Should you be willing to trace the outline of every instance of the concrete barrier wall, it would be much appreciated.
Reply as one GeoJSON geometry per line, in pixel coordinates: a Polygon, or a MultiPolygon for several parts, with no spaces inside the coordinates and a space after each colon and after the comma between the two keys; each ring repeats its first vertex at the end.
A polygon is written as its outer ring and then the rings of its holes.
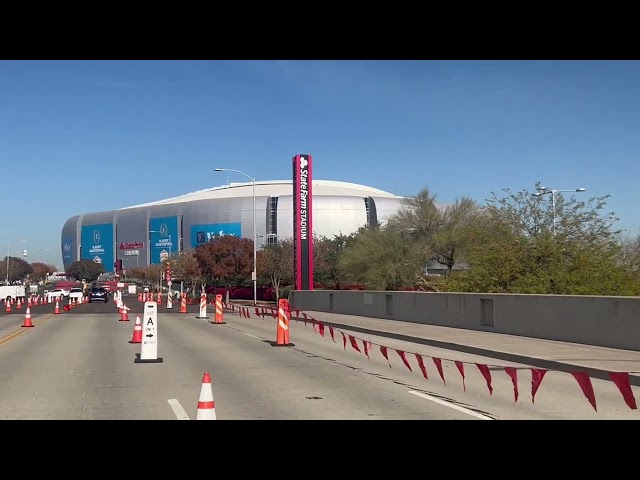
{"type": "Polygon", "coordinates": [[[564,296],[554,295],[480,294],[366,291],[341,291],[318,290],[314,291],[293,291],[290,298],[293,306],[302,310],[362,316],[490,332],[640,351],[640,297],[564,296]]]}

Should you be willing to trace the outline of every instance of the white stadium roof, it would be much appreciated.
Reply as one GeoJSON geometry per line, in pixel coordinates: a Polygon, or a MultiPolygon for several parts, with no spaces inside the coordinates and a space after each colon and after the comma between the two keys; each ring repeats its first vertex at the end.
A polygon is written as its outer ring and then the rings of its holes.
{"type": "MultiPolygon", "coordinates": [[[[234,183],[194,192],[163,200],[126,207],[119,210],[179,203],[200,200],[245,197],[253,197],[253,183],[248,181],[243,183],[234,183]]],[[[313,196],[331,195],[358,196],[370,196],[392,198],[400,198],[386,191],[362,185],[340,181],[312,180],[313,196]]],[[[292,195],[292,180],[275,180],[271,181],[256,181],[256,197],[292,195]]]]}

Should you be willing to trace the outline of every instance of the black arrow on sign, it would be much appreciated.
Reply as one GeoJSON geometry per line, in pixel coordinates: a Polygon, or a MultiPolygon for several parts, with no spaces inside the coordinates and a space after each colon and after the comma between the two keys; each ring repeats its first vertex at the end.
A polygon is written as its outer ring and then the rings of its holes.
{"type": "Polygon", "coordinates": [[[147,333],[146,337],[150,338],[154,336],[152,334],[148,334],[147,333]]]}

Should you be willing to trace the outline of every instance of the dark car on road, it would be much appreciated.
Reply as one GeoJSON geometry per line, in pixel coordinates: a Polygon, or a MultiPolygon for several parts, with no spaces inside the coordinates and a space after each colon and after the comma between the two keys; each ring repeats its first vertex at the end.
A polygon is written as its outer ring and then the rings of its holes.
{"type": "Polygon", "coordinates": [[[96,301],[101,301],[107,303],[109,299],[109,292],[103,287],[95,287],[90,290],[89,296],[89,303],[96,301]]]}

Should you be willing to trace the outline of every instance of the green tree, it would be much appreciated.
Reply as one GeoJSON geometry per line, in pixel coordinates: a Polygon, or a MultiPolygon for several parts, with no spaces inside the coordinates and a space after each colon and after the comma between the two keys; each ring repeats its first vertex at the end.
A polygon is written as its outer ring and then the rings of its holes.
{"type": "Polygon", "coordinates": [[[293,283],[293,241],[290,239],[283,239],[276,244],[264,246],[257,254],[257,277],[268,283],[275,291],[276,300],[280,298],[280,293],[282,285],[287,285],[293,283]]]}
{"type": "Polygon", "coordinates": [[[635,274],[640,274],[640,234],[636,234],[635,236],[620,236],[619,243],[621,252],[620,259],[620,263],[622,267],[635,274]]]}
{"type": "Polygon", "coordinates": [[[425,187],[416,196],[403,199],[403,208],[392,216],[388,222],[389,226],[398,230],[412,240],[417,248],[423,248],[428,259],[432,259],[447,267],[448,273],[453,268],[466,245],[468,237],[466,231],[473,223],[478,215],[478,207],[475,201],[466,197],[456,199],[454,203],[449,205],[438,206],[436,202],[436,195],[430,192],[429,188],[425,187]]]}
{"type": "Polygon", "coordinates": [[[68,269],[66,269],[66,273],[77,280],[86,279],[87,282],[93,282],[97,280],[101,274],[105,273],[105,269],[103,265],[99,263],[96,263],[90,260],[81,260],[72,263],[68,269]]]}
{"type": "Polygon", "coordinates": [[[618,239],[619,232],[612,227],[617,219],[613,213],[601,213],[606,205],[606,197],[594,197],[582,202],[574,198],[566,199],[557,193],[554,209],[547,201],[525,190],[515,193],[507,189],[504,197],[498,197],[494,192],[482,210],[480,220],[467,230],[469,242],[465,251],[465,259],[470,266],[469,270],[451,277],[443,286],[448,291],[523,293],[536,294],[627,295],[636,290],[629,271],[621,266],[622,249],[618,239]]]}
{"type": "Polygon", "coordinates": [[[7,271],[7,256],[0,264],[0,278],[4,279],[8,275],[8,279],[10,283],[24,280],[29,275],[33,274],[33,269],[29,263],[22,259],[17,257],[9,257],[8,259],[9,267],[7,271]]]}
{"type": "Polygon", "coordinates": [[[314,276],[315,280],[322,284],[331,285],[336,289],[340,289],[342,281],[343,275],[339,268],[339,260],[342,254],[353,242],[354,235],[345,235],[341,233],[331,238],[319,235],[314,238],[314,276]]]}
{"type": "Polygon", "coordinates": [[[379,290],[391,290],[415,285],[422,272],[426,259],[423,249],[418,249],[397,229],[384,226],[360,229],[354,237],[352,244],[343,251],[338,263],[338,267],[349,280],[365,284],[369,288],[379,290]]]}
{"type": "Polygon", "coordinates": [[[441,264],[447,267],[447,276],[449,276],[452,269],[468,244],[468,231],[472,227],[479,217],[478,210],[476,202],[469,198],[464,197],[460,199],[456,199],[452,205],[448,205],[441,210],[440,215],[441,219],[438,226],[433,233],[431,237],[427,240],[428,244],[427,249],[431,257],[441,264]]]}

